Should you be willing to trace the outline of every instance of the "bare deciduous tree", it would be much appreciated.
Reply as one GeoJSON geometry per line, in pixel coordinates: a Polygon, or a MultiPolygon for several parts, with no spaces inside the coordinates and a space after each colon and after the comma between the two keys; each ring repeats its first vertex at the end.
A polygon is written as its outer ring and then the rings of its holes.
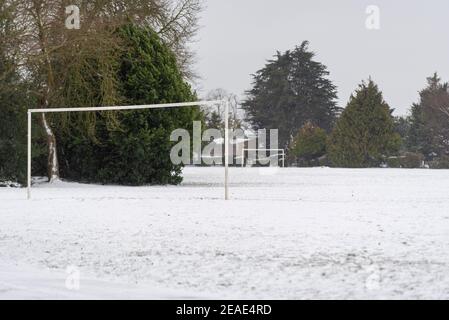
{"type": "MultiPolygon", "coordinates": [[[[210,91],[206,96],[206,100],[224,100],[228,102],[230,114],[229,115],[229,126],[235,129],[244,127],[243,121],[244,117],[244,112],[241,108],[241,105],[239,99],[235,94],[227,92],[227,91],[221,88],[210,91]]],[[[211,117],[215,118],[224,119],[224,111],[219,108],[216,110],[204,110],[206,117],[210,119],[211,117]]]]}
{"type": "Polygon", "coordinates": [[[130,21],[142,26],[149,26],[156,31],[177,56],[178,64],[183,72],[186,79],[193,80],[196,76],[191,67],[194,60],[194,53],[189,49],[188,45],[194,38],[198,31],[198,15],[202,9],[202,0],[87,0],[75,1],[73,0],[74,4],[79,6],[86,21],[102,20],[109,24],[113,21],[118,24],[130,21]]]}

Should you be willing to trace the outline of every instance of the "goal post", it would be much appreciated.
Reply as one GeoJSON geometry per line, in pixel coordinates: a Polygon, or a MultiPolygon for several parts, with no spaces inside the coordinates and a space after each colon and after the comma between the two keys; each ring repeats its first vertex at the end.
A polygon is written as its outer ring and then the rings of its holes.
{"type": "Polygon", "coordinates": [[[265,152],[269,151],[270,152],[270,156],[268,157],[271,157],[271,152],[276,150],[278,158],[280,155],[281,157],[282,168],[283,167],[285,167],[285,150],[283,149],[259,149],[243,148],[242,153],[242,158],[241,156],[242,162],[242,169],[245,165],[245,153],[246,151],[250,151],[257,152],[257,159],[260,159],[259,154],[259,152],[265,152]]]}
{"type": "Polygon", "coordinates": [[[225,151],[224,194],[225,200],[229,200],[229,161],[228,157],[229,151],[229,102],[224,100],[215,100],[211,101],[202,101],[179,103],[156,104],[150,105],[111,106],[97,107],[64,108],[31,109],[28,109],[27,116],[28,125],[27,132],[27,199],[31,200],[32,174],[32,114],[53,113],[76,112],[116,111],[139,110],[173,108],[204,106],[208,107],[219,105],[224,107],[225,113],[224,117],[225,125],[225,151]]]}

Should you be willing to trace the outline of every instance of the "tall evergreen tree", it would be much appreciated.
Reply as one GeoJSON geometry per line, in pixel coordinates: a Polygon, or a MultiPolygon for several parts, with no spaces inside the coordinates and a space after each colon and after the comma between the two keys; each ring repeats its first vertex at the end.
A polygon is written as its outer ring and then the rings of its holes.
{"type": "MultiPolygon", "coordinates": [[[[170,142],[170,135],[173,130],[179,128],[192,129],[192,120],[201,120],[201,114],[198,108],[173,108],[160,110],[126,111],[117,114],[117,126],[110,127],[101,116],[97,118],[95,140],[85,133],[80,133],[74,125],[69,128],[70,135],[63,133],[58,138],[62,141],[59,153],[62,159],[61,168],[64,177],[87,182],[112,183],[130,185],[157,184],[175,184],[180,182],[181,166],[173,164],[170,159],[170,151],[174,143],[170,142]]],[[[177,64],[175,56],[154,31],[129,24],[119,29],[119,33],[124,42],[126,48],[118,61],[117,79],[120,101],[127,105],[149,104],[194,101],[196,97],[189,85],[185,82],[177,64]]]]}
{"type": "Polygon", "coordinates": [[[431,77],[427,78],[428,86],[420,92],[420,101],[412,105],[410,119],[410,127],[407,140],[407,146],[410,151],[422,153],[428,161],[437,156],[449,155],[449,122],[445,110],[449,109],[449,83],[443,83],[436,73],[431,77]]]}
{"type": "Polygon", "coordinates": [[[405,142],[407,150],[423,154],[428,161],[432,156],[433,152],[435,149],[432,145],[432,134],[430,128],[426,124],[424,118],[424,113],[422,105],[418,103],[414,103],[411,108],[411,115],[409,116],[410,126],[407,132],[406,142],[405,142]]]}
{"type": "Polygon", "coordinates": [[[363,167],[378,166],[388,156],[398,151],[400,144],[400,138],[399,134],[395,132],[394,120],[392,116],[392,110],[384,100],[376,84],[371,79],[366,83],[362,83],[356,91],[351,97],[349,102],[338,121],[330,137],[329,152],[330,159],[333,165],[340,167],[363,167]]]}
{"type": "Polygon", "coordinates": [[[323,64],[314,60],[314,53],[309,50],[307,40],[300,45],[291,51],[283,53],[278,52],[274,60],[270,60],[263,69],[259,70],[253,77],[253,88],[247,92],[248,98],[242,105],[247,114],[249,122],[256,128],[279,129],[279,146],[286,149],[294,136],[305,123],[310,122],[328,131],[332,128],[339,110],[336,104],[336,88],[328,78],[329,73],[323,64]]]}

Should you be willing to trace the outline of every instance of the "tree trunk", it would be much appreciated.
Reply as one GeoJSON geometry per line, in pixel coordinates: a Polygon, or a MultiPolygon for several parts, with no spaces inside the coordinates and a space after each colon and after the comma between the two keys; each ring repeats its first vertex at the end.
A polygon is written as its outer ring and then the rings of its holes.
{"type": "Polygon", "coordinates": [[[59,166],[57,154],[56,142],[56,138],[53,131],[47,121],[46,116],[43,112],[41,115],[41,123],[45,131],[46,136],[47,140],[48,158],[47,165],[49,182],[52,183],[59,180],[60,177],[59,172],[59,166]]]}
{"type": "MultiPolygon", "coordinates": [[[[44,70],[46,71],[46,83],[43,83],[42,108],[48,108],[50,105],[49,101],[55,87],[54,84],[54,77],[53,70],[49,53],[49,47],[47,33],[42,17],[43,13],[42,1],[37,1],[35,0],[33,8],[37,26],[38,26],[38,35],[39,45],[42,53],[44,70]]],[[[47,120],[46,115],[42,112],[40,120],[42,126],[45,132],[47,140],[48,158],[47,162],[48,178],[50,183],[51,183],[60,179],[59,171],[59,167],[56,144],[56,137],[47,120]]]]}

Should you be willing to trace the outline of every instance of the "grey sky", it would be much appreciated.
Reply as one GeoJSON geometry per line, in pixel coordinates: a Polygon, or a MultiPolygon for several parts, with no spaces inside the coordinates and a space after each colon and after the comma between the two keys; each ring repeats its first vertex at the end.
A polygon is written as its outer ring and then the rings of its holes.
{"type": "Polygon", "coordinates": [[[418,91],[424,87],[426,77],[437,71],[444,80],[449,80],[449,0],[370,0],[308,0],[207,0],[201,21],[202,28],[198,37],[198,41],[194,46],[198,54],[197,70],[202,78],[198,83],[201,93],[220,87],[241,96],[251,85],[251,74],[263,67],[267,59],[271,58],[277,50],[284,51],[292,48],[305,40],[309,40],[311,49],[317,53],[316,59],[326,65],[330,72],[330,77],[338,87],[340,105],[345,106],[349,96],[361,81],[371,76],[379,85],[387,102],[396,110],[396,114],[405,114],[410,105],[418,99],[418,91]],[[380,30],[369,30],[364,26],[367,16],[365,12],[367,5],[377,5],[380,9],[380,30]]]}

